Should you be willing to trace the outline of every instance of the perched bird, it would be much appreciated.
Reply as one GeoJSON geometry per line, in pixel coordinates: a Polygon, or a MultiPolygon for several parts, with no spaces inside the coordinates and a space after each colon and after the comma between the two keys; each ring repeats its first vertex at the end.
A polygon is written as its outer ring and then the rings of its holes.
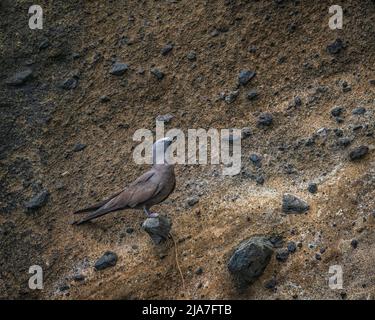
{"type": "Polygon", "coordinates": [[[166,149],[174,142],[171,138],[167,137],[155,142],[153,146],[153,165],[151,169],[138,178],[122,191],[113,195],[108,199],[86,208],[73,212],[74,214],[90,212],[86,217],[72,223],[78,225],[112,212],[125,209],[142,209],[146,213],[148,217],[156,217],[158,214],[149,211],[152,206],[162,202],[172,193],[175,187],[175,182],[174,166],[168,163],[165,156],[166,149]]]}

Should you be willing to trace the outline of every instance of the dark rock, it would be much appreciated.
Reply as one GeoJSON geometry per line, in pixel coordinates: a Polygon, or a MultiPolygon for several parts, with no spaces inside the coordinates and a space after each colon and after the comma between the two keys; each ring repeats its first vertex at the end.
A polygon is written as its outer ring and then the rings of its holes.
{"type": "Polygon", "coordinates": [[[109,251],[108,251],[104,253],[102,257],[97,260],[94,266],[95,270],[102,270],[116,265],[118,258],[116,253],[109,251]]]}
{"type": "Polygon", "coordinates": [[[193,196],[187,199],[187,203],[189,206],[193,206],[199,202],[199,197],[197,196],[193,196]]]}
{"type": "Polygon", "coordinates": [[[85,276],[81,274],[76,274],[78,275],[75,275],[72,277],[73,281],[80,282],[85,280],[85,276]]]}
{"type": "Polygon", "coordinates": [[[44,39],[39,45],[39,50],[43,50],[49,47],[50,43],[48,39],[44,39]]]}
{"type": "Polygon", "coordinates": [[[303,213],[309,210],[309,205],[303,200],[293,195],[289,194],[284,194],[283,196],[282,205],[282,209],[284,213],[303,213]]]}
{"type": "Polygon", "coordinates": [[[371,85],[375,85],[375,79],[371,79],[370,81],[369,79],[369,84],[371,85]]]}
{"type": "Polygon", "coordinates": [[[269,238],[269,240],[274,248],[279,248],[283,247],[284,242],[282,236],[278,235],[274,235],[269,238]]]}
{"type": "Polygon", "coordinates": [[[239,92],[237,89],[236,91],[232,91],[227,94],[224,99],[225,99],[225,101],[229,104],[235,101],[238,96],[239,92]]]}
{"type": "Polygon", "coordinates": [[[328,45],[327,47],[327,51],[331,54],[338,54],[342,51],[341,50],[345,48],[344,44],[342,40],[338,38],[333,43],[328,45]]]}
{"type": "Polygon", "coordinates": [[[211,37],[216,37],[221,33],[216,29],[215,29],[210,33],[211,37]]]}
{"type": "Polygon", "coordinates": [[[282,167],[284,167],[285,173],[289,174],[293,174],[297,173],[297,171],[293,165],[288,163],[287,163],[282,167]]]}
{"type": "Polygon", "coordinates": [[[351,161],[353,161],[361,159],[365,157],[369,152],[369,148],[366,146],[360,146],[354,149],[349,153],[349,157],[351,161]]]}
{"type": "Polygon", "coordinates": [[[292,241],[287,244],[287,248],[290,253],[294,253],[296,251],[297,247],[295,242],[292,241]]]}
{"type": "Polygon", "coordinates": [[[19,86],[23,85],[26,81],[32,78],[33,73],[31,69],[28,69],[18,72],[11,77],[6,80],[6,84],[10,86],[19,86]]]}
{"type": "Polygon", "coordinates": [[[279,249],[276,253],[276,259],[281,262],[285,262],[288,259],[289,255],[289,250],[284,248],[283,249],[279,249]]]}
{"type": "Polygon", "coordinates": [[[114,63],[110,72],[110,74],[117,76],[122,76],[129,68],[128,64],[117,62],[115,63],[114,63]]]}
{"type": "Polygon", "coordinates": [[[128,229],[127,227],[125,231],[127,232],[125,233],[132,234],[134,232],[134,228],[130,227],[128,229]]]}
{"type": "Polygon", "coordinates": [[[342,89],[343,92],[348,92],[352,90],[352,89],[346,81],[344,81],[341,83],[342,89]]]}
{"type": "Polygon", "coordinates": [[[228,32],[229,31],[229,27],[228,27],[224,25],[221,26],[217,28],[219,32],[224,33],[228,32]]]}
{"type": "Polygon", "coordinates": [[[297,25],[296,23],[292,23],[288,25],[288,32],[292,33],[293,32],[297,29],[297,25]]]}
{"type": "Polygon", "coordinates": [[[349,92],[352,90],[350,86],[346,86],[348,87],[345,87],[342,89],[344,93],[349,92]]]}
{"type": "Polygon", "coordinates": [[[253,78],[255,77],[256,73],[257,72],[246,70],[241,70],[238,78],[239,84],[244,86],[245,85],[253,78]]]}
{"type": "Polygon", "coordinates": [[[351,242],[351,246],[355,249],[356,249],[358,245],[358,241],[355,239],[354,238],[351,242]]]}
{"type": "Polygon", "coordinates": [[[338,107],[334,107],[331,111],[331,115],[334,117],[337,117],[341,116],[342,113],[344,109],[342,107],[336,106],[338,107]]]}
{"type": "Polygon", "coordinates": [[[40,208],[46,204],[48,200],[49,196],[49,192],[47,190],[43,190],[28,201],[25,206],[26,206],[26,209],[31,211],[36,210],[40,208]]]}
{"type": "Polygon", "coordinates": [[[172,51],[173,47],[173,45],[172,44],[168,44],[161,49],[161,54],[164,56],[168,54],[168,53],[172,51]]]}
{"type": "Polygon", "coordinates": [[[150,72],[159,80],[162,80],[164,77],[165,76],[163,72],[156,68],[152,68],[150,72]]]}
{"type": "Polygon", "coordinates": [[[300,107],[302,105],[302,101],[300,97],[298,96],[297,95],[294,99],[294,104],[296,107],[300,107]]]}
{"type": "Polygon", "coordinates": [[[364,128],[363,125],[356,125],[352,128],[353,132],[360,130],[364,128]]]}
{"type": "Polygon", "coordinates": [[[59,288],[60,293],[61,292],[68,291],[70,288],[70,286],[66,284],[62,284],[59,288]]]}
{"type": "Polygon", "coordinates": [[[275,277],[274,277],[269,280],[265,282],[264,287],[267,289],[271,290],[275,290],[276,286],[277,286],[277,282],[275,277]]]}
{"type": "Polygon", "coordinates": [[[203,268],[199,267],[198,267],[195,272],[196,275],[201,275],[203,272],[203,268]]]}
{"type": "Polygon", "coordinates": [[[319,261],[321,260],[321,255],[318,253],[316,253],[315,256],[316,260],[320,260],[319,261]]]}
{"type": "Polygon", "coordinates": [[[123,123],[119,123],[118,126],[118,128],[123,129],[128,129],[129,128],[129,124],[123,123]]]}
{"type": "Polygon", "coordinates": [[[161,216],[156,216],[158,217],[148,218],[143,222],[142,227],[150,236],[152,240],[156,245],[160,244],[168,239],[168,236],[170,232],[172,224],[171,220],[169,218],[161,216]]]}
{"type": "Polygon", "coordinates": [[[262,161],[262,157],[256,154],[251,154],[249,158],[252,163],[257,167],[260,168],[262,166],[261,161],[262,161]]]}
{"type": "Polygon", "coordinates": [[[307,139],[305,143],[305,146],[313,146],[315,143],[315,138],[313,137],[311,137],[307,139]]]}
{"type": "Polygon", "coordinates": [[[105,103],[110,101],[110,98],[108,96],[104,95],[99,98],[99,99],[101,103],[105,103]]]}
{"type": "Polygon", "coordinates": [[[255,46],[251,46],[248,48],[248,52],[251,53],[256,53],[257,49],[257,47],[255,46]]]}
{"type": "Polygon", "coordinates": [[[87,146],[86,144],[78,143],[73,147],[73,152],[78,152],[84,150],[87,146]]]}
{"type": "Polygon", "coordinates": [[[342,139],[341,137],[338,141],[338,144],[343,147],[346,147],[350,145],[352,141],[351,140],[350,138],[344,137],[342,139]]]}
{"type": "Polygon", "coordinates": [[[187,55],[188,56],[186,56],[188,60],[193,61],[197,60],[196,59],[196,53],[194,51],[190,51],[187,55]]]}
{"type": "Polygon", "coordinates": [[[234,278],[238,286],[242,289],[255,281],[258,277],[262,275],[270,260],[273,252],[272,245],[266,237],[257,236],[241,242],[232,255],[228,263],[228,269],[234,278]]]}
{"type": "Polygon", "coordinates": [[[347,92],[351,91],[351,88],[345,80],[342,84],[342,88],[343,92],[347,92]]]}
{"type": "Polygon", "coordinates": [[[367,110],[365,109],[367,108],[361,107],[357,107],[359,108],[355,108],[352,113],[354,115],[361,115],[365,114],[367,110]]]}
{"type": "Polygon", "coordinates": [[[168,123],[175,117],[171,114],[166,114],[164,115],[158,115],[156,118],[157,121],[166,122],[164,123],[168,123]]]}
{"type": "Polygon", "coordinates": [[[344,121],[345,120],[341,117],[335,117],[335,121],[338,123],[343,123],[344,121]]]}
{"type": "Polygon", "coordinates": [[[72,90],[76,88],[78,84],[78,79],[74,77],[72,77],[65,80],[61,83],[60,87],[65,90],[72,90]]]}
{"type": "Polygon", "coordinates": [[[272,114],[265,112],[267,113],[263,113],[259,116],[257,124],[259,125],[257,126],[262,126],[264,127],[271,126],[273,122],[273,118],[272,114]]]}
{"type": "Polygon", "coordinates": [[[254,89],[250,90],[247,94],[247,99],[250,100],[255,100],[258,96],[258,94],[256,90],[254,89]]]}
{"type": "Polygon", "coordinates": [[[308,186],[308,191],[313,194],[317,193],[318,189],[317,184],[315,183],[310,183],[308,186]]]}
{"type": "Polygon", "coordinates": [[[282,64],[286,62],[287,61],[287,57],[286,56],[282,56],[280,57],[279,57],[277,62],[278,64],[282,64]]]}
{"type": "Polygon", "coordinates": [[[243,127],[245,128],[242,128],[241,134],[241,138],[243,139],[251,136],[252,134],[251,128],[247,127],[243,127]]]}
{"type": "Polygon", "coordinates": [[[343,130],[339,129],[334,129],[334,132],[337,137],[342,137],[344,133],[343,130]]]}

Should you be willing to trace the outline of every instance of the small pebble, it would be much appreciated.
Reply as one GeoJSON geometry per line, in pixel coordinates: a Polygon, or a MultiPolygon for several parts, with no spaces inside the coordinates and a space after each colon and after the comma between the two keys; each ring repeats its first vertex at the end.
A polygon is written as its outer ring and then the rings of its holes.
{"type": "Polygon", "coordinates": [[[355,239],[354,238],[351,242],[351,246],[355,249],[356,249],[358,245],[358,241],[355,239]]]}
{"type": "Polygon", "coordinates": [[[294,253],[296,251],[297,247],[295,243],[295,242],[292,241],[287,244],[287,248],[290,253],[294,253]]]}
{"type": "Polygon", "coordinates": [[[362,115],[366,113],[366,109],[363,107],[359,107],[355,109],[352,111],[353,116],[354,115],[362,115]]]}
{"type": "Polygon", "coordinates": [[[239,84],[244,86],[245,85],[252,79],[255,77],[256,73],[254,71],[246,70],[241,70],[238,78],[239,84]]]}
{"type": "Polygon", "coordinates": [[[165,76],[163,72],[156,68],[152,68],[150,72],[159,80],[162,80],[164,77],[165,76]]]}
{"type": "Polygon", "coordinates": [[[173,45],[171,44],[167,44],[166,46],[161,49],[161,54],[164,56],[168,54],[168,53],[172,51],[173,47],[173,45]]]}
{"type": "Polygon", "coordinates": [[[190,61],[195,61],[196,59],[196,53],[194,51],[190,51],[187,55],[187,59],[190,61]]]}
{"type": "Polygon", "coordinates": [[[78,143],[74,146],[73,151],[74,152],[78,152],[84,150],[87,146],[86,144],[78,143]]]}
{"type": "Polygon", "coordinates": [[[269,280],[265,282],[264,286],[265,288],[270,290],[274,290],[277,284],[277,282],[275,278],[274,277],[269,280]]]}
{"type": "Polygon", "coordinates": [[[318,190],[317,184],[315,183],[310,183],[308,186],[308,191],[313,194],[316,194],[318,190]]]}
{"type": "Polygon", "coordinates": [[[198,267],[195,272],[196,275],[201,275],[203,272],[203,268],[199,267],[198,267]]]}
{"type": "Polygon", "coordinates": [[[258,126],[261,126],[266,127],[271,126],[273,122],[273,118],[272,114],[266,112],[261,114],[258,119],[258,126]]]}
{"type": "Polygon", "coordinates": [[[366,146],[359,146],[351,151],[349,155],[350,160],[353,161],[361,159],[365,157],[369,152],[369,148],[366,146]]]}
{"type": "Polygon", "coordinates": [[[343,112],[343,108],[341,107],[335,107],[331,110],[331,114],[333,117],[337,117],[341,116],[342,112],[343,112]]]}
{"type": "Polygon", "coordinates": [[[250,90],[247,94],[247,99],[250,100],[255,100],[258,96],[258,94],[256,90],[254,89],[252,90],[250,90]]]}
{"type": "Polygon", "coordinates": [[[276,259],[281,262],[285,262],[288,259],[289,255],[289,250],[287,249],[281,249],[277,251],[276,255],[276,259]]]}

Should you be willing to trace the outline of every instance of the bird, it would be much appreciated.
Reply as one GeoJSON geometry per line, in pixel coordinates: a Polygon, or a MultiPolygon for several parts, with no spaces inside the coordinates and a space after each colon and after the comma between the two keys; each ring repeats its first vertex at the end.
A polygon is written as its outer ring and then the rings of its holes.
{"type": "Polygon", "coordinates": [[[159,215],[150,211],[151,206],[164,202],[175,189],[176,182],[174,170],[174,165],[168,163],[165,154],[169,146],[173,143],[173,139],[169,137],[165,137],[156,141],[153,145],[152,152],[153,165],[151,169],[143,174],[121,191],[111,196],[103,201],[85,208],[77,210],[73,214],[89,213],[81,219],[74,221],[72,225],[79,225],[100,217],[109,213],[125,209],[141,209],[149,217],[156,217],[159,215]]]}

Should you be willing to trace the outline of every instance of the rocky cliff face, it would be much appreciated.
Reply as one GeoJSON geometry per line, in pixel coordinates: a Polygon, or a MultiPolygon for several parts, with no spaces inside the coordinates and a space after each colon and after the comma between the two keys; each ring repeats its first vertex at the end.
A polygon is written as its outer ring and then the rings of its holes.
{"type": "Polygon", "coordinates": [[[2,1],[0,5],[0,114],[1,163],[0,224],[0,298],[87,299],[136,298],[299,299],[373,299],[375,288],[374,260],[375,176],[374,158],[375,104],[375,53],[374,32],[375,6],[373,1],[343,1],[344,25],[343,30],[329,30],[328,4],[323,1],[180,1],[39,1],[44,10],[44,30],[29,30],[28,25],[28,1],[2,1]],[[138,211],[118,212],[86,225],[71,227],[71,211],[102,199],[123,187],[148,168],[134,164],[132,152],[137,143],[132,140],[133,134],[139,128],[155,129],[155,117],[167,115],[167,128],[245,128],[242,143],[242,170],[237,176],[223,176],[217,166],[177,165],[177,188],[167,201],[153,209],[173,220],[172,233],[177,244],[178,261],[186,284],[184,289],[177,266],[172,239],[157,247],[140,227],[145,217],[138,211]],[[237,291],[228,269],[228,261],[239,244],[256,235],[275,240],[272,256],[261,276],[243,291],[237,291]],[[28,286],[30,265],[40,265],[44,272],[44,289],[31,291],[28,286]],[[341,266],[343,273],[343,289],[331,289],[328,284],[331,266],[341,266]]]}

